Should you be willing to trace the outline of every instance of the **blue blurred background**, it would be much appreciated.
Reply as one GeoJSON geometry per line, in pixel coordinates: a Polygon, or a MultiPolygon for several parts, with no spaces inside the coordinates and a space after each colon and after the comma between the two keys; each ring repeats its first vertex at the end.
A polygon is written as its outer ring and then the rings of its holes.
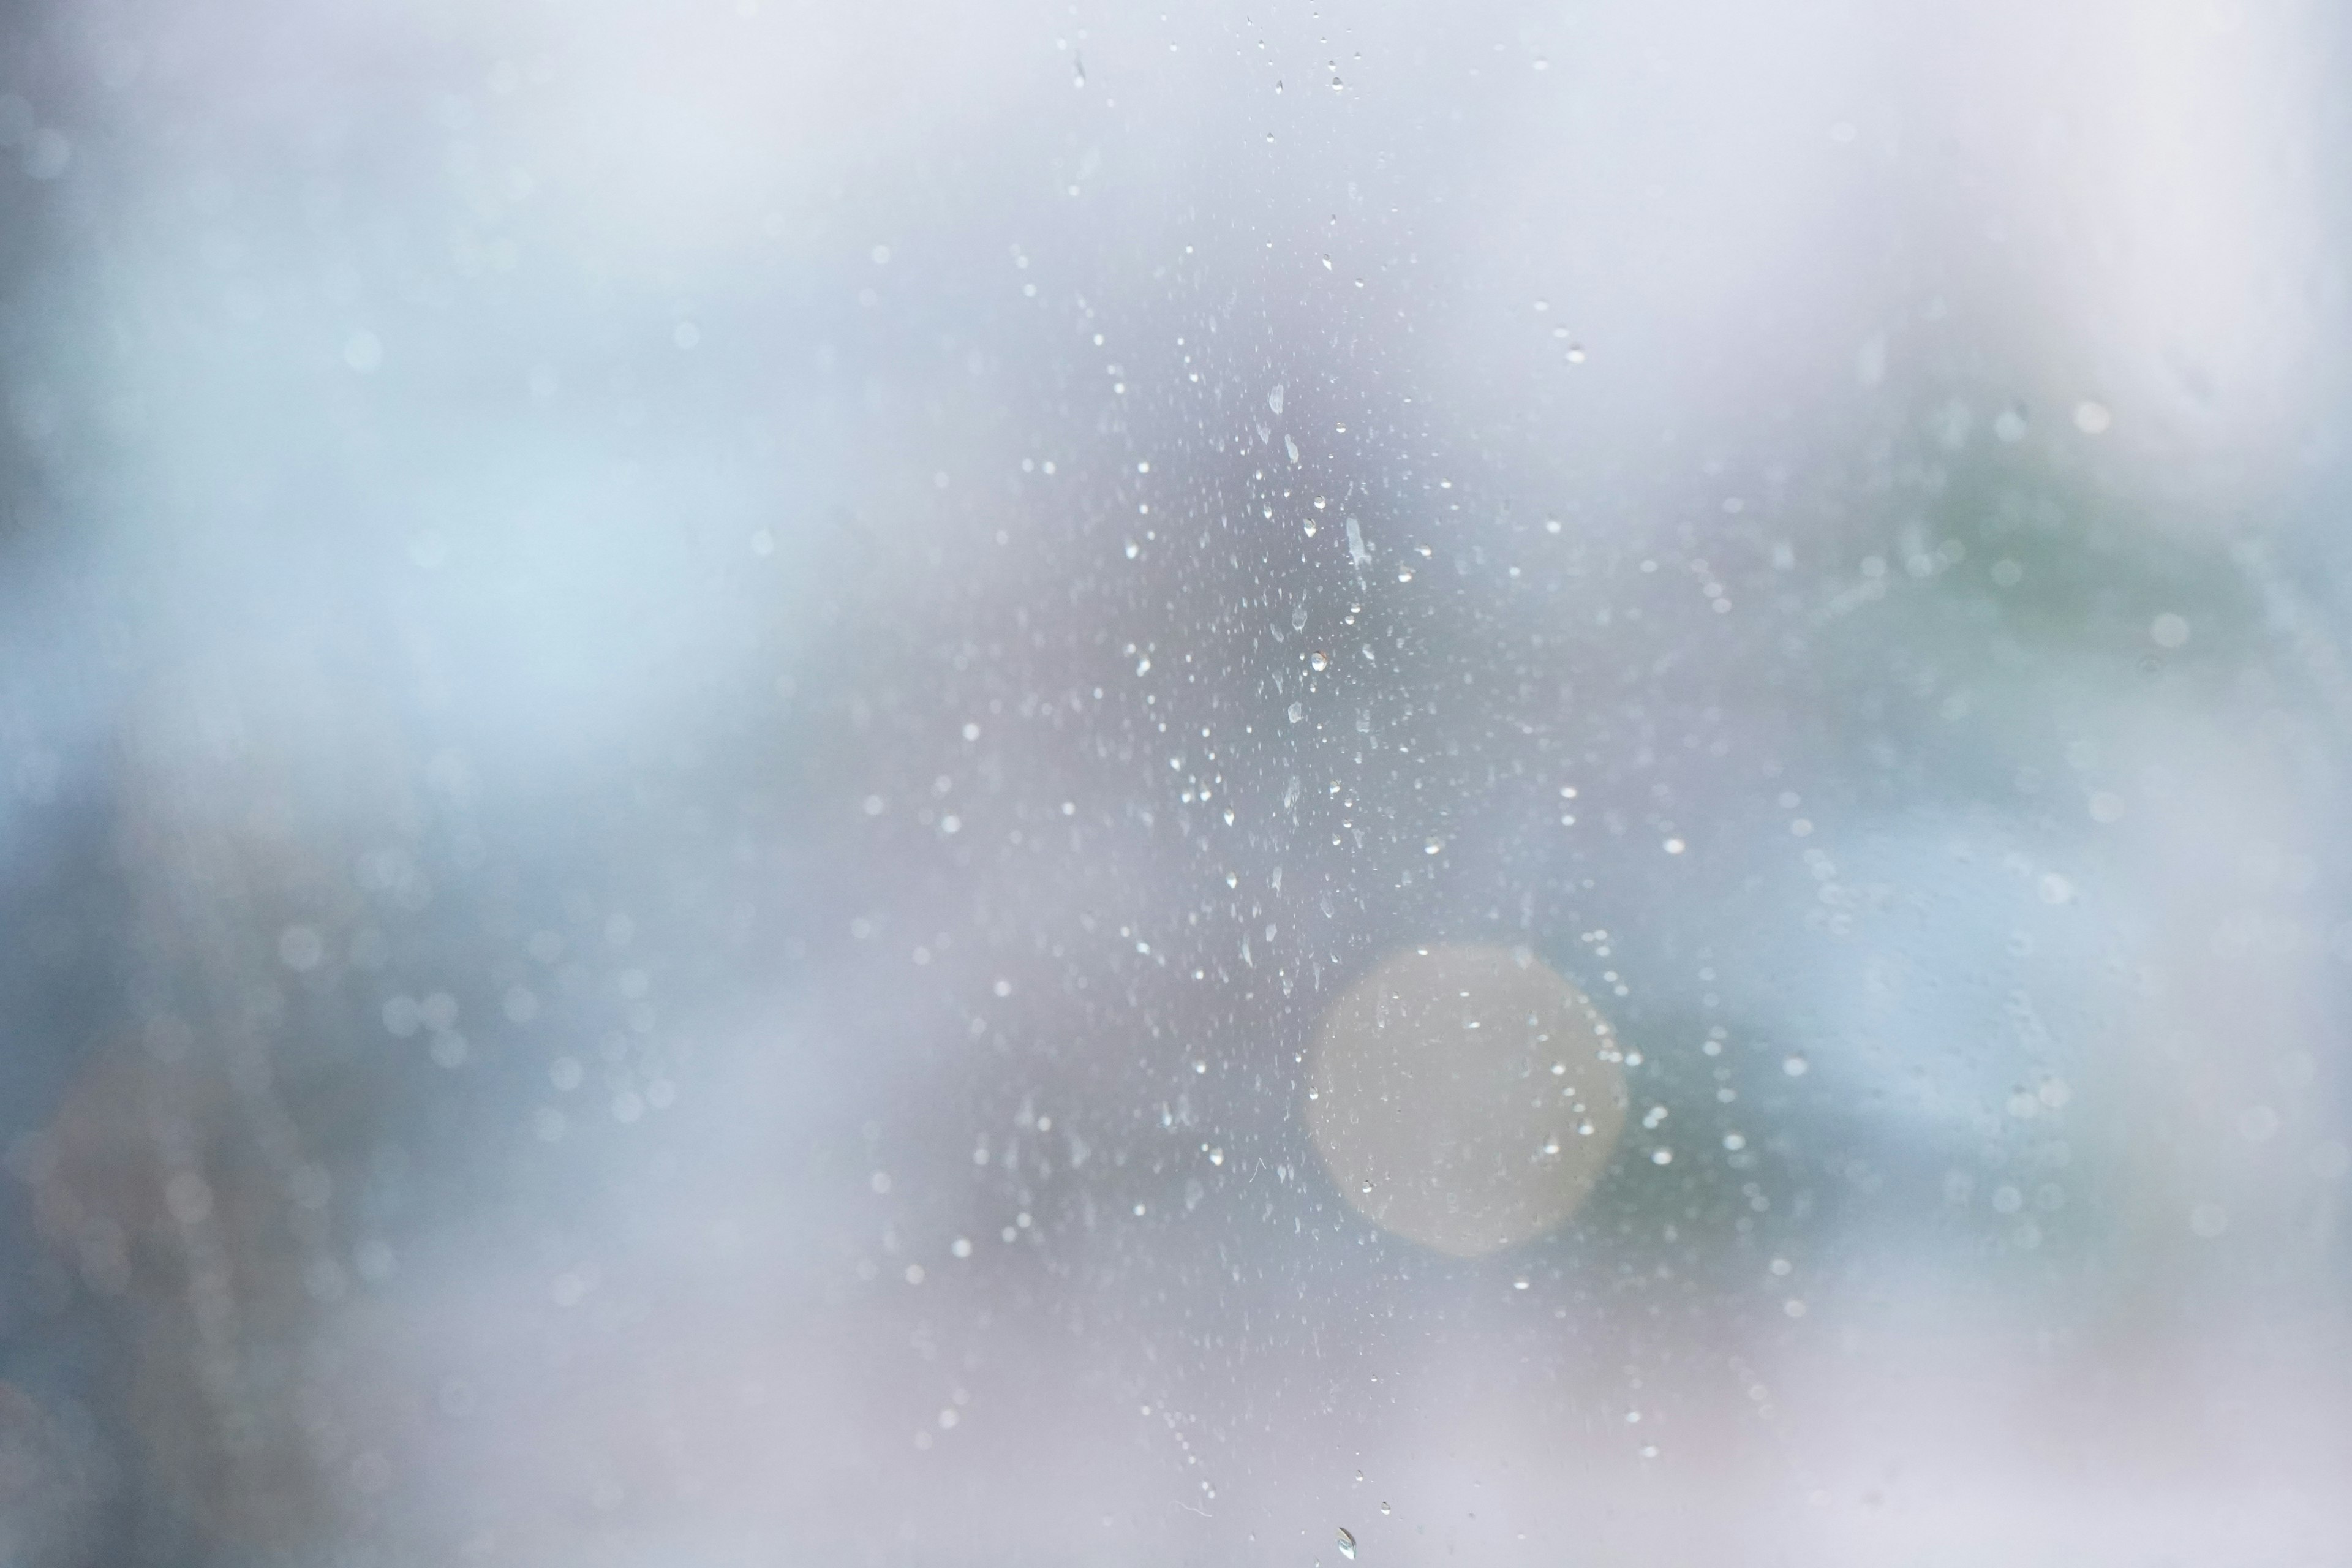
{"type": "Polygon", "coordinates": [[[1150,9],[593,0],[98,0],[15,8],[0,37],[0,1563],[2338,1563],[2352,1555],[2352,1217],[2347,624],[2352,31],[2319,4],[1327,5],[1150,9]],[[1384,956],[1437,942],[1505,949],[1564,975],[1608,1024],[1626,1116],[1567,1224],[1473,1259],[1390,1235],[1327,1171],[1303,1109],[1337,996],[1384,956]]]}

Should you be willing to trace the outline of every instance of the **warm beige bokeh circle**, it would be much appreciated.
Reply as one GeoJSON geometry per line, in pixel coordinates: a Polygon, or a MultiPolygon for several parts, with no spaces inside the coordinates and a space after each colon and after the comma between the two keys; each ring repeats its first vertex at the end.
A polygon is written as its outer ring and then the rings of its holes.
{"type": "Polygon", "coordinates": [[[1522,949],[1478,945],[1433,945],[1392,952],[1338,996],[1320,1026],[1309,1075],[1307,1129],[1329,1173],[1352,1207],[1387,1230],[1451,1256],[1477,1257],[1538,1236],[1569,1218],[1588,1196],[1612,1155],[1624,1120],[1626,1099],[1617,1042],[1608,1024],[1578,989],[1522,949]]]}

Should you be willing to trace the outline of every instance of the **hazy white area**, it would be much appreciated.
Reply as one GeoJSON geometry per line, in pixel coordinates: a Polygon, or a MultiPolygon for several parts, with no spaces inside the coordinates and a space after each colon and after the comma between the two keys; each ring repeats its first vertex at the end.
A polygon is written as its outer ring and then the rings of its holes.
{"type": "Polygon", "coordinates": [[[686,0],[37,4],[0,24],[0,1563],[173,1564],[1323,1563],[1587,1563],[2320,1564],[2352,1559],[2352,866],[2347,550],[2352,28],[2318,4],[898,6],[686,0]]]}

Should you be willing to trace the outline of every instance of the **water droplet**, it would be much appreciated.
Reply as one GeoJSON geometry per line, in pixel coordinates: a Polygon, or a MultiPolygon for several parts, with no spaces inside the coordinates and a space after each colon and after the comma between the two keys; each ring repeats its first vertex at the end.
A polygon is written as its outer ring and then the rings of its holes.
{"type": "Polygon", "coordinates": [[[1587,357],[1586,351],[1580,343],[1570,342],[1566,352],[1566,358],[1570,363],[1583,363],[1587,357]]]}
{"type": "Polygon", "coordinates": [[[1343,1557],[1350,1561],[1354,1560],[1356,1553],[1356,1540],[1349,1531],[1343,1527],[1338,1531],[1337,1541],[1339,1549],[1343,1557]]]}
{"type": "Polygon", "coordinates": [[[1425,855],[1435,856],[1442,852],[1444,846],[1443,838],[1433,837],[1427,839],[1424,846],[1425,855]]]}
{"type": "Polygon", "coordinates": [[[1391,1513],[1391,1505],[1384,1500],[1380,1505],[1380,1511],[1384,1515],[1388,1515],[1391,1513]]]}
{"type": "Polygon", "coordinates": [[[1276,384],[1266,395],[1266,402],[1271,412],[1278,416],[1283,412],[1285,391],[1284,386],[1280,384],[1276,384]]]}
{"type": "Polygon", "coordinates": [[[1793,1078],[1804,1076],[1809,1069],[1809,1064],[1806,1058],[1801,1054],[1793,1054],[1783,1059],[1783,1070],[1786,1075],[1793,1078]]]}
{"type": "Polygon", "coordinates": [[[1309,657],[1310,668],[1318,673],[1328,668],[1329,660],[1326,651],[1318,649],[1312,652],[1309,657]]]}
{"type": "Polygon", "coordinates": [[[1294,701],[1289,706],[1287,711],[1288,721],[1293,723],[1300,722],[1305,715],[1303,702],[1294,701]]]}
{"type": "Polygon", "coordinates": [[[1286,435],[1285,444],[1288,458],[1293,465],[1297,465],[1300,460],[1300,453],[1295,439],[1286,435]]]}

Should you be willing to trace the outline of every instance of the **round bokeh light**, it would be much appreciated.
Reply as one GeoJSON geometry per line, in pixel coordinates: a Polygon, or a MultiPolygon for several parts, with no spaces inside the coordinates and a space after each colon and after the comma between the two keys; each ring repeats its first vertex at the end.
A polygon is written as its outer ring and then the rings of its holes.
{"type": "Polygon", "coordinates": [[[1612,1154],[1625,1117],[1626,1094],[1614,1031],[1580,991],[1524,950],[1482,945],[1432,945],[1391,952],[1339,995],[1321,1022],[1311,1067],[1307,1124],[1325,1166],[1352,1207],[1386,1230],[1448,1255],[1475,1258],[1526,1240],[1561,1224],[1583,1204],[1612,1154]]]}

